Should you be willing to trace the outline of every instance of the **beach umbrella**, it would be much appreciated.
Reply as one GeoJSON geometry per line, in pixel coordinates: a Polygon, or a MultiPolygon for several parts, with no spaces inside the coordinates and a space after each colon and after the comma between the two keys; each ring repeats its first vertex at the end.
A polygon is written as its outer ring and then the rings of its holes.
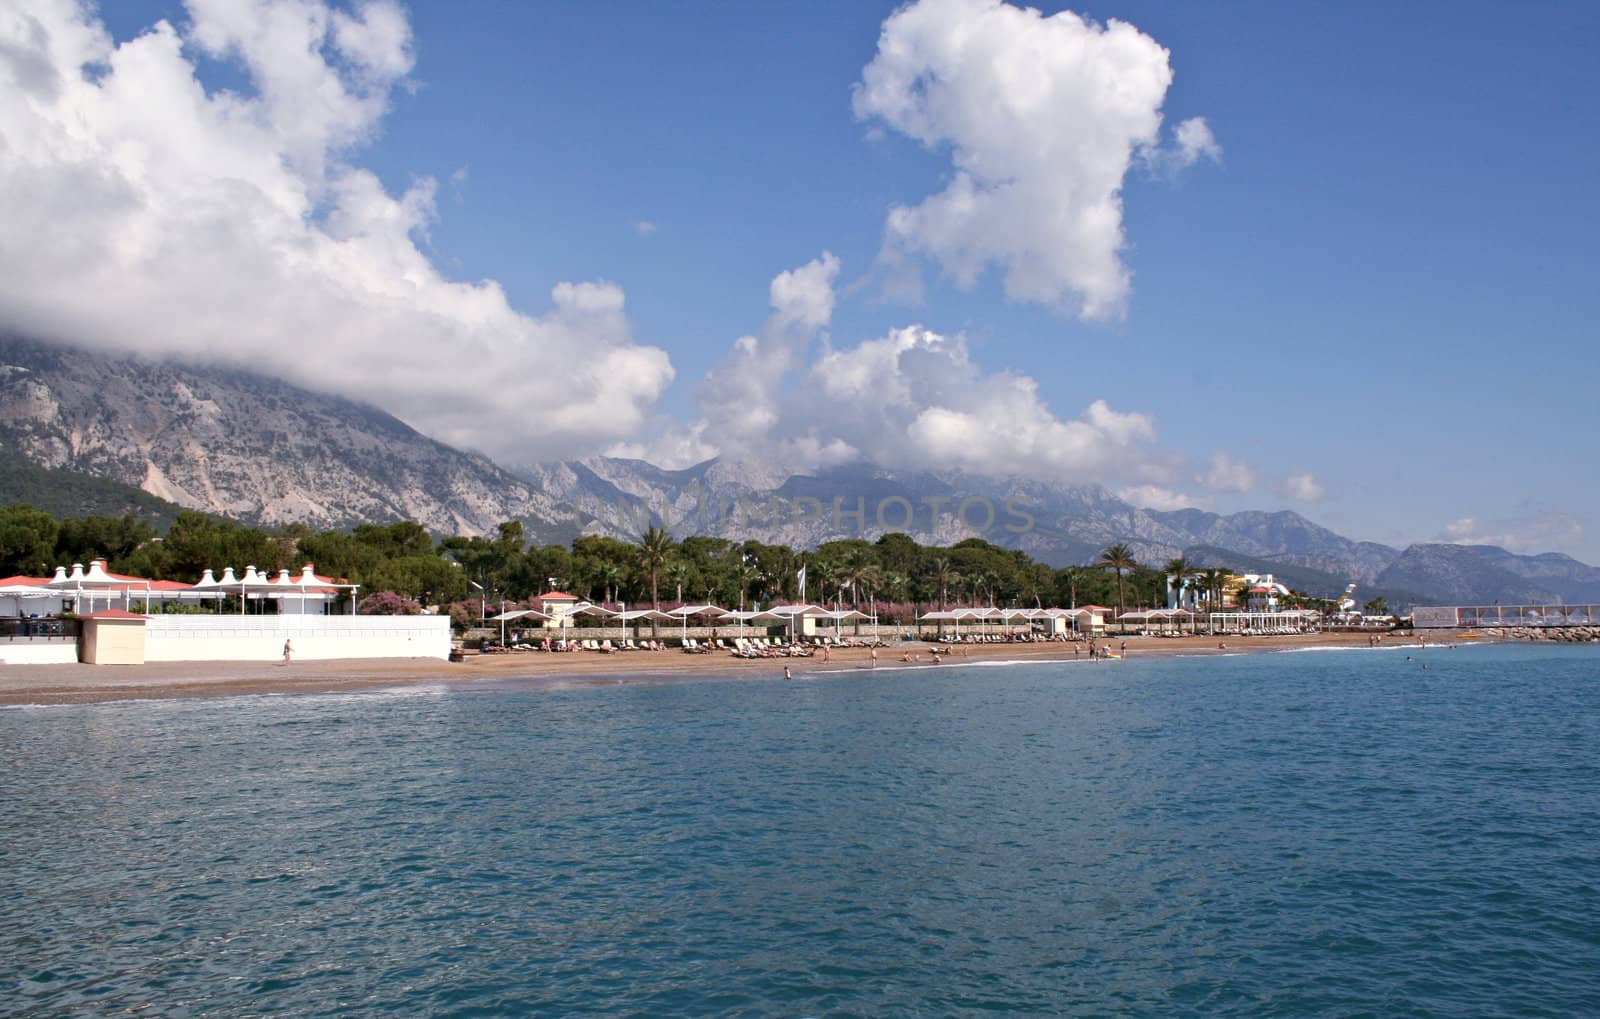
{"type": "Polygon", "coordinates": [[[665,611],[671,617],[681,620],[682,626],[682,640],[687,641],[687,622],[692,615],[707,618],[717,618],[731,614],[729,611],[713,605],[703,604],[701,605],[682,605],[665,611]]]}

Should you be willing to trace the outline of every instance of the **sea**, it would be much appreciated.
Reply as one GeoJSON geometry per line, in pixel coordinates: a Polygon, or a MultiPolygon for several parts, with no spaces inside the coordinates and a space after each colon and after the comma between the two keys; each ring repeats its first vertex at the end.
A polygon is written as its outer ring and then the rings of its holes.
{"type": "Polygon", "coordinates": [[[701,1015],[1600,1016],[1600,649],[1520,644],[1165,658],[839,670],[786,681],[776,674],[546,688],[511,681],[357,693],[126,702],[0,710],[0,1015],[316,1016],[701,1015]]]}

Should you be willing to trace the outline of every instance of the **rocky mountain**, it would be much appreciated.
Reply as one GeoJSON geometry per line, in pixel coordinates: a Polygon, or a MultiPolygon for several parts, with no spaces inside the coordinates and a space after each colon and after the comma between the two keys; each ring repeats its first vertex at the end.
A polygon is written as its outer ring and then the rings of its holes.
{"type": "Polygon", "coordinates": [[[95,353],[7,338],[0,340],[0,445],[37,466],[66,470],[122,483],[182,506],[267,525],[299,521],[322,529],[360,522],[417,521],[437,533],[487,533],[500,521],[520,519],[535,533],[557,540],[575,533],[588,521],[483,457],[458,451],[421,435],[389,414],[339,397],[313,393],[270,378],[229,369],[203,368],[95,353]]]}
{"type": "Polygon", "coordinates": [[[1514,554],[1496,546],[1465,546],[1476,552],[1481,559],[1537,585],[1541,588],[1555,592],[1568,604],[1600,603],[1600,568],[1592,567],[1561,553],[1548,553],[1530,556],[1514,554]]]}
{"type": "Polygon", "coordinates": [[[1110,543],[1127,543],[1139,561],[1153,565],[1185,553],[1208,565],[1278,573],[1314,594],[1332,595],[1352,580],[1368,591],[1393,594],[1390,602],[1600,601],[1600,570],[1561,555],[1523,556],[1485,546],[1420,545],[1404,550],[1349,540],[1293,512],[1152,511],[1131,505],[1097,486],[935,471],[897,471],[861,464],[810,472],[783,471],[767,464],[715,460],[672,471],[642,461],[601,457],[505,469],[485,458],[440,444],[373,407],[241,371],[115,357],[0,337],[0,463],[14,463],[14,501],[60,477],[101,478],[186,507],[266,525],[301,522],[320,528],[408,519],[438,534],[488,534],[502,521],[519,520],[536,542],[566,542],[579,533],[601,533],[632,540],[654,523],[679,536],[698,534],[810,547],[829,540],[902,531],[927,544],[948,544],[971,536],[1022,549],[1052,566],[1092,563],[1110,543]]]}
{"type": "Polygon", "coordinates": [[[869,465],[855,465],[802,474],[775,473],[766,467],[713,460],[684,470],[667,471],[642,461],[594,458],[581,461],[519,468],[519,473],[550,494],[580,510],[606,532],[628,537],[655,523],[679,534],[705,534],[807,547],[848,536],[872,539],[888,531],[902,531],[922,542],[947,544],[970,536],[1021,549],[1054,566],[1091,562],[1111,543],[1126,542],[1141,562],[1160,563],[1198,545],[1231,549],[1250,557],[1272,557],[1284,567],[1294,566],[1369,582],[1401,553],[1387,546],[1348,540],[1292,512],[1244,512],[1225,516],[1198,510],[1159,512],[1135,507],[1095,485],[1071,485],[1024,479],[997,479],[957,472],[893,471],[869,465]]]}
{"type": "Polygon", "coordinates": [[[1376,543],[1351,541],[1290,511],[1267,512],[1245,511],[1223,516],[1195,509],[1187,509],[1157,515],[1194,537],[1192,545],[1231,549],[1252,556],[1271,557],[1282,568],[1300,567],[1346,577],[1348,581],[1371,582],[1401,554],[1398,549],[1376,543]]]}
{"type": "Polygon", "coordinates": [[[38,467],[12,449],[0,446],[0,505],[28,504],[57,518],[98,516],[109,517],[132,516],[146,521],[163,531],[174,521],[182,508],[131,486],[71,471],[38,467]]]}
{"type": "Polygon", "coordinates": [[[1318,597],[1331,598],[1343,593],[1349,583],[1357,582],[1355,597],[1359,605],[1381,596],[1393,607],[1438,603],[1438,599],[1402,588],[1378,585],[1369,581],[1362,581],[1343,571],[1329,572],[1288,561],[1294,557],[1269,556],[1257,557],[1231,550],[1208,546],[1194,546],[1184,550],[1186,561],[1199,568],[1222,568],[1238,573],[1269,573],[1295,591],[1318,597]]]}
{"type": "Polygon", "coordinates": [[[1520,556],[1497,547],[1442,544],[1419,544],[1408,547],[1377,579],[1378,584],[1405,588],[1445,604],[1493,604],[1600,603],[1600,571],[1563,555],[1520,556]]]}

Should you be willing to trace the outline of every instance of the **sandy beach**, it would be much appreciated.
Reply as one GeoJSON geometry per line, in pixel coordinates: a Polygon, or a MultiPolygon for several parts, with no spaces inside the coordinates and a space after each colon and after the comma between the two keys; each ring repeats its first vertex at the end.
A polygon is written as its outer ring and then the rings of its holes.
{"type": "MultiPolygon", "coordinates": [[[[825,672],[866,674],[872,666],[867,648],[836,649],[826,663],[819,654],[809,657],[746,660],[723,653],[699,655],[678,651],[550,654],[530,651],[468,656],[459,664],[430,659],[367,659],[285,663],[239,662],[162,663],[137,666],[82,665],[0,666],[0,705],[40,705],[144,699],[342,692],[444,683],[464,687],[513,681],[522,686],[561,688],[582,685],[682,681],[702,677],[782,680],[785,664],[797,678],[825,672]]],[[[1168,638],[1127,637],[1127,657],[1259,653],[1318,646],[1367,647],[1369,636],[1356,633],[1227,638],[1197,637],[1168,638]]],[[[905,643],[878,650],[878,668],[907,668],[900,655],[911,650],[921,667],[936,668],[983,660],[1074,660],[1074,644],[1056,643],[961,644],[942,666],[933,664],[926,643],[905,643]]],[[[1389,647],[1409,642],[1414,638],[1391,635],[1384,641],[1389,647]]],[[[1110,645],[1115,651],[1121,638],[1111,638],[1110,645]]]]}

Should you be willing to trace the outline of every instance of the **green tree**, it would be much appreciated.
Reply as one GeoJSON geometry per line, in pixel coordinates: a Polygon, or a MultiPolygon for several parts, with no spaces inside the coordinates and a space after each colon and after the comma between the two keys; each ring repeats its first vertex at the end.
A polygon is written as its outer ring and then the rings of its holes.
{"type": "Polygon", "coordinates": [[[1031,598],[1035,603],[1035,609],[1043,609],[1042,599],[1054,587],[1055,573],[1048,567],[1039,563],[1030,563],[1021,576],[1021,593],[1024,598],[1031,598]]]}
{"type": "Polygon", "coordinates": [[[139,548],[156,537],[155,528],[146,520],[130,515],[119,517],[94,516],[60,521],[55,560],[59,563],[88,562],[96,558],[105,558],[115,572],[126,558],[139,548]]]}
{"type": "Polygon", "coordinates": [[[908,576],[914,574],[921,559],[923,550],[911,537],[898,531],[883,534],[874,544],[874,551],[880,567],[886,571],[908,576]]]}
{"type": "Polygon", "coordinates": [[[858,609],[863,591],[870,597],[880,578],[880,572],[874,551],[869,547],[856,547],[850,549],[840,563],[838,574],[836,579],[842,588],[847,587],[851,590],[851,607],[858,609]]]}
{"type": "Polygon", "coordinates": [[[352,535],[354,541],[386,557],[396,557],[430,555],[434,553],[433,541],[425,528],[413,522],[404,521],[383,525],[360,524],[353,528],[352,535]]]}
{"type": "Polygon", "coordinates": [[[928,563],[928,578],[938,591],[940,611],[946,611],[948,603],[948,591],[950,586],[961,582],[962,576],[947,557],[936,557],[928,563]]]}
{"type": "Polygon", "coordinates": [[[1114,571],[1117,578],[1119,616],[1125,612],[1125,596],[1123,580],[1125,572],[1138,566],[1130,549],[1126,544],[1118,543],[1107,548],[1102,552],[1098,565],[1100,569],[1114,571]]]}
{"type": "Polygon", "coordinates": [[[604,586],[604,602],[608,604],[616,603],[615,593],[619,586],[626,578],[626,572],[621,563],[609,561],[599,563],[594,573],[596,580],[604,586]]]}
{"type": "Polygon", "coordinates": [[[692,587],[697,578],[696,572],[689,562],[675,558],[670,561],[662,572],[662,578],[674,587],[676,602],[680,605],[684,603],[684,588],[692,587]]]}
{"type": "Polygon", "coordinates": [[[295,545],[292,537],[271,535],[266,532],[229,521],[217,520],[194,511],[180,513],[162,542],[169,557],[169,567],[179,579],[194,581],[208,568],[218,571],[230,566],[241,572],[248,566],[256,566],[258,570],[274,572],[289,567],[295,545]]]}
{"type": "Polygon", "coordinates": [[[1201,572],[1199,580],[1202,589],[1206,594],[1209,611],[1218,611],[1221,604],[1222,592],[1228,576],[1228,572],[1219,568],[1210,568],[1201,572]]]}
{"type": "Polygon", "coordinates": [[[747,592],[751,585],[756,583],[762,579],[762,574],[753,558],[746,558],[741,560],[735,574],[738,585],[739,611],[744,611],[747,592]]]}
{"type": "Polygon", "coordinates": [[[1062,601],[1060,594],[1064,588],[1066,594],[1067,608],[1077,608],[1078,590],[1086,572],[1083,568],[1075,566],[1068,566],[1056,571],[1055,578],[1056,602],[1062,601]]]}
{"type": "Polygon", "coordinates": [[[1162,571],[1165,578],[1170,578],[1172,587],[1177,599],[1181,604],[1183,586],[1185,581],[1195,576],[1199,572],[1182,556],[1168,560],[1162,571]]]}
{"type": "Polygon", "coordinates": [[[67,563],[53,563],[61,528],[59,523],[49,514],[24,504],[0,508],[0,572],[9,575],[49,576],[53,565],[71,565],[67,563]]]}
{"type": "Polygon", "coordinates": [[[660,571],[666,566],[672,555],[673,544],[668,533],[660,527],[651,526],[642,536],[637,549],[638,562],[643,571],[649,576],[652,606],[659,611],[658,583],[660,571]]]}

